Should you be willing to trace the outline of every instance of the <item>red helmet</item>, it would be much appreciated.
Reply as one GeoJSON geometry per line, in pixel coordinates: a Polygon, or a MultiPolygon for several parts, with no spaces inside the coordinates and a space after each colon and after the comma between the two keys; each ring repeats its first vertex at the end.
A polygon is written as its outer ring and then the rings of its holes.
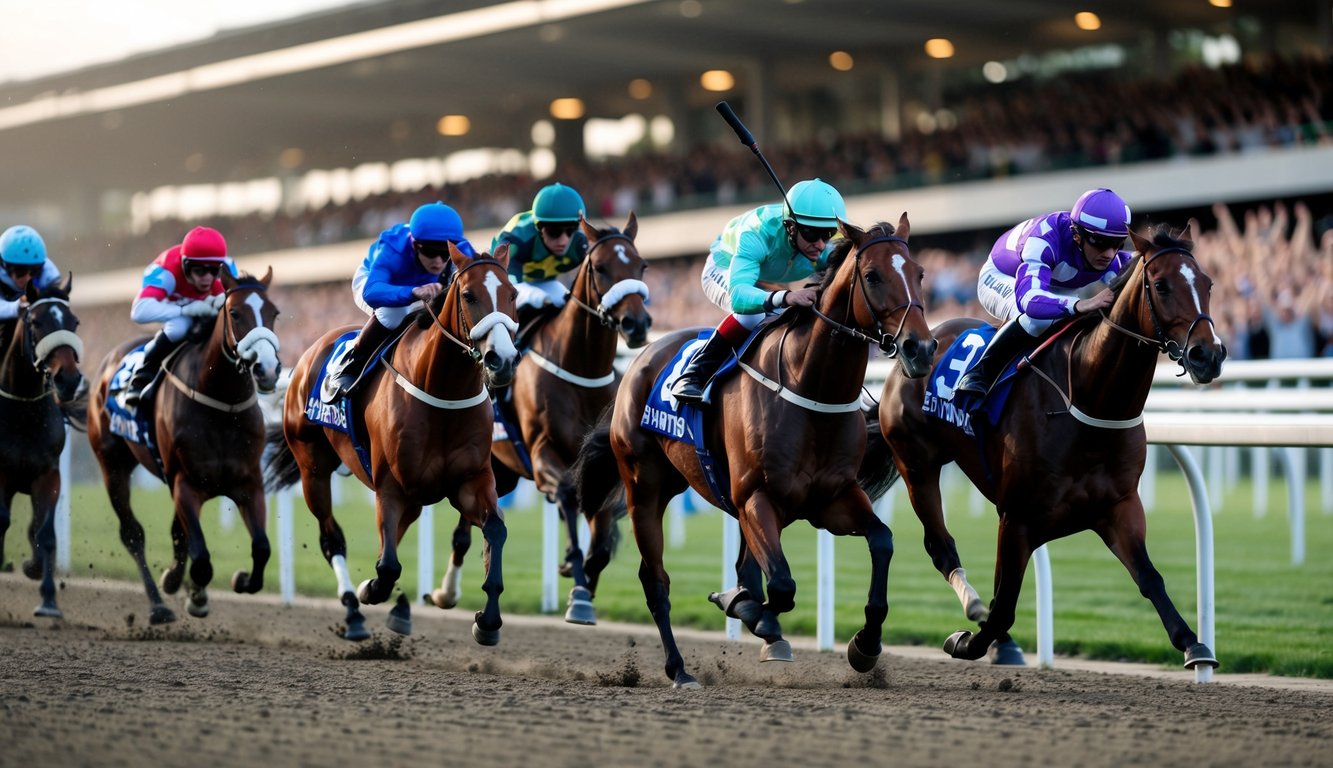
{"type": "Polygon", "coordinates": [[[225,239],[217,230],[206,227],[196,227],[187,234],[181,245],[181,252],[184,266],[188,267],[191,262],[221,264],[227,256],[227,251],[225,239]]]}

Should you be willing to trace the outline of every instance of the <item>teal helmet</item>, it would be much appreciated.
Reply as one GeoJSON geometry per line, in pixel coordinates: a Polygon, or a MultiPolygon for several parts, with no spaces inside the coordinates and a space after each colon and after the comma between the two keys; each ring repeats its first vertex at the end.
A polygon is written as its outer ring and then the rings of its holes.
{"type": "Polygon", "coordinates": [[[460,215],[451,207],[438,201],[418,207],[412,215],[409,222],[409,231],[414,240],[427,241],[460,241],[464,239],[463,224],[460,215]]]}
{"type": "Polygon", "coordinates": [[[47,258],[47,251],[44,241],[35,229],[24,224],[8,227],[0,237],[0,259],[7,265],[39,266],[44,264],[47,258]]]}
{"type": "Polygon", "coordinates": [[[541,189],[534,198],[532,210],[535,221],[539,224],[546,222],[577,222],[586,210],[581,196],[572,188],[559,183],[553,183],[541,189]]]}
{"type": "Polygon", "coordinates": [[[786,197],[785,213],[787,217],[802,225],[829,229],[836,228],[839,220],[846,220],[846,208],[843,198],[835,188],[817,178],[798,182],[792,186],[786,197]]]}

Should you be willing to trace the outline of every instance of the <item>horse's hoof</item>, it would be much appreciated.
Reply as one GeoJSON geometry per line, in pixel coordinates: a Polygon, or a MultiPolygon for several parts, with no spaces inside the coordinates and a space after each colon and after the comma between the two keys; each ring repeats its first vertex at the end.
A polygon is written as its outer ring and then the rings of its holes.
{"type": "Polygon", "coordinates": [[[443,589],[435,589],[425,597],[435,606],[442,609],[447,609],[455,607],[458,601],[458,596],[450,593],[443,589]]]}
{"type": "Polygon", "coordinates": [[[6,562],[0,565],[0,573],[11,573],[15,570],[12,562],[6,562]]]}
{"type": "Polygon", "coordinates": [[[1205,665],[1212,668],[1218,668],[1220,664],[1209,647],[1202,643],[1195,643],[1186,651],[1184,665],[1185,669],[1194,669],[1200,665],[1205,665]]]}
{"type": "Polygon", "coordinates": [[[210,611],[210,606],[207,593],[203,589],[189,596],[186,602],[187,612],[192,616],[198,618],[204,618],[208,616],[210,611]]]}
{"type": "Polygon", "coordinates": [[[33,615],[39,617],[57,619],[63,619],[63,614],[54,603],[49,604],[44,603],[35,609],[33,615]]]}
{"type": "Polygon", "coordinates": [[[254,591],[249,588],[249,574],[242,570],[238,570],[233,575],[231,582],[231,587],[234,592],[239,594],[246,593],[250,593],[254,591]]]}
{"type": "Polygon", "coordinates": [[[991,663],[995,665],[1002,665],[1025,666],[1024,654],[1020,645],[1012,640],[1003,641],[995,640],[989,646],[987,655],[991,663]]]}
{"type": "Polygon", "coordinates": [[[22,562],[21,569],[24,575],[31,580],[41,580],[42,576],[42,569],[40,564],[34,559],[26,559],[22,562]]]}
{"type": "Polygon", "coordinates": [[[353,620],[348,619],[345,629],[342,635],[342,639],[350,641],[359,642],[367,639],[372,635],[365,627],[363,619],[353,620]]]}
{"type": "Polygon", "coordinates": [[[162,574],[159,581],[159,585],[162,591],[166,594],[175,594],[179,589],[182,583],[182,572],[169,569],[165,569],[162,574]]]}
{"type": "Polygon", "coordinates": [[[847,658],[850,665],[854,670],[860,673],[867,673],[874,669],[882,650],[882,645],[877,643],[873,653],[867,653],[861,650],[857,642],[859,633],[849,641],[847,648],[847,658]]]}
{"type": "Polygon", "coordinates": [[[475,640],[479,645],[486,646],[494,646],[498,644],[500,637],[499,629],[491,630],[483,629],[480,625],[474,622],[472,626],[472,634],[475,640]]]}
{"type": "Polygon", "coordinates": [[[770,642],[766,642],[761,650],[760,657],[761,663],[774,661],[785,662],[793,662],[794,658],[790,643],[784,639],[779,639],[770,642]]]}
{"type": "Polygon", "coordinates": [[[673,682],[673,688],[685,690],[692,689],[698,689],[702,687],[698,680],[687,673],[682,671],[676,677],[673,682]]]}
{"type": "Polygon", "coordinates": [[[412,627],[410,615],[410,606],[405,595],[400,594],[395,606],[391,609],[386,620],[387,627],[392,631],[400,635],[411,636],[412,627]]]}
{"type": "Polygon", "coordinates": [[[942,649],[949,655],[954,658],[963,659],[968,659],[967,652],[968,646],[973,633],[964,629],[951,634],[946,640],[942,649]]]}
{"type": "Polygon", "coordinates": [[[572,564],[567,561],[562,561],[558,568],[559,575],[564,578],[573,578],[573,571],[572,564]]]}
{"type": "Polygon", "coordinates": [[[570,593],[565,619],[567,623],[592,626],[596,624],[596,616],[590,591],[585,587],[574,587],[570,593]]]}
{"type": "Polygon", "coordinates": [[[164,605],[155,605],[150,608],[149,624],[154,626],[172,623],[176,621],[176,615],[170,608],[164,605]]]}

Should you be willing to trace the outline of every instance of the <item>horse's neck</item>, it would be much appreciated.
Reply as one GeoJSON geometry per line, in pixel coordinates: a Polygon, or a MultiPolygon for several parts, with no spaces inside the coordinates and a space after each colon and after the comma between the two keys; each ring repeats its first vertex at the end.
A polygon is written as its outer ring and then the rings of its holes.
{"type": "MultiPolygon", "coordinates": [[[[770,342],[774,348],[781,345],[781,366],[798,392],[803,396],[831,404],[850,402],[860,396],[869,355],[868,344],[863,340],[853,338],[841,332],[827,321],[816,315],[811,323],[773,329],[770,342]]],[[[821,312],[836,321],[853,327],[857,324],[850,312],[852,296],[849,286],[827,289],[818,306],[821,312]]]]}
{"type": "Polygon", "coordinates": [[[1112,419],[1129,419],[1138,416],[1143,410],[1152,382],[1158,355],[1156,347],[1115,328],[1113,324],[1151,338],[1151,332],[1140,328],[1138,298],[1141,294],[1132,286],[1127,285],[1108,315],[1110,322],[1103,321],[1077,340],[1071,356],[1071,370],[1077,372],[1072,381],[1072,402],[1086,413],[1097,418],[1112,419]]]}
{"type": "Polygon", "coordinates": [[[3,356],[0,360],[0,384],[6,392],[16,395],[35,395],[45,384],[44,377],[26,356],[23,340],[23,323],[15,319],[3,356]]]}
{"type": "MultiPolygon", "coordinates": [[[[392,353],[394,367],[408,378],[411,383],[429,394],[445,399],[464,399],[478,393],[481,383],[481,369],[463,347],[444,336],[440,329],[433,322],[423,328],[414,325],[407,330],[392,353]]],[[[457,316],[446,307],[446,316],[457,316]]],[[[457,333],[453,335],[463,341],[457,333]]]]}
{"type": "Polygon", "coordinates": [[[248,394],[249,387],[253,386],[253,379],[246,370],[228,357],[226,351],[226,321],[219,315],[207,343],[195,345],[193,350],[188,347],[182,348],[179,354],[185,360],[193,360],[194,364],[192,373],[195,389],[225,401],[225,395],[232,393],[248,394]]]}
{"type": "Polygon", "coordinates": [[[534,350],[571,373],[589,377],[601,376],[612,370],[617,350],[618,337],[615,330],[603,324],[597,316],[581,307],[578,302],[591,306],[598,298],[573,293],[562,309],[539,334],[533,345],[534,350]]]}

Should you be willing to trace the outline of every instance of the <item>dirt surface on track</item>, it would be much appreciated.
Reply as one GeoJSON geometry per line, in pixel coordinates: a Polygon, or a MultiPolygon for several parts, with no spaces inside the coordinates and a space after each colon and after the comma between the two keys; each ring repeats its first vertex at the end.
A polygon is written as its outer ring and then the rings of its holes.
{"type": "Polygon", "coordinates": [[[147,601],[135,585],[73,580],[58,596],[65,620],[34,619],[37,586],[16,574],[0,574],[0,766],[234,766],[303,765],[690,766],[1029,765],[1331,765],[1333,686],[1321,685],[1274,687],[1226,681],[1200,686],[1184,676],[1154,677],[1064,669],[1003,668],[888,650],[872,674],[855,674],[841,653],[821,653],[796,640],[796,663],[758,663],[758,641],[727,642],[720,633],[683,632],[680,640],[689,668],[706,685],[702,690],[673,691],[662,672],[662,655],[654,630],[626,625],[575,627],[553,618],[507,616],[498,647],[474,644],[468,615],[414,607],[414,635],[401,640],[384,629],[385,607],[366,609],[373,639],[353,645],[334,634],[343,612],[334,600],[303,600],[287,608],[271,598],[213,594],[212,616],[200,620],[185,615],[165,629],[144,627],[147,601]]]}

